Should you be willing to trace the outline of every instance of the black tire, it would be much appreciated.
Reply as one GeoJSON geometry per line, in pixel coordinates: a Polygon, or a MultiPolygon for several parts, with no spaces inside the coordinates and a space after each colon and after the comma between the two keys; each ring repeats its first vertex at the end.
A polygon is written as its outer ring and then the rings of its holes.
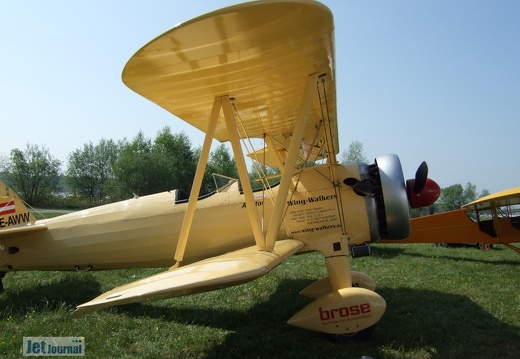
{"type": "Polygon", "coordinates": [[[358,342],[362,342],[367,340],[371,338],[376,328],[375,324],[367,328],[357,332],[348,334],[326,334],[328,339],[332,342],[337,343],[358,342]]]}

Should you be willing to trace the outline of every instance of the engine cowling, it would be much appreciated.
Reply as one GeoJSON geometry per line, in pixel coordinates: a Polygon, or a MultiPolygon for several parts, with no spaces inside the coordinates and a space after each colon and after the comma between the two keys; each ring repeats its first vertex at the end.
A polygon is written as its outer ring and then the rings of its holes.
{"type": "Polygon", "coordinates": [[[440,187],[432,180],[427,177],[428,168],[424,161],[416,172],[415,179],[404,180],[402,168],[398,155],[393,154],[376,157],[374,164],[368,165],[363,163],[359,163],[360,175],[360,180],[353,178],[344,179],[344,183],[352,187],[357,194],[366,197],[366,205],[369,222],[373,238],[398,240],[408,238],[410,231],[410,220],[409,209],[427,206],[433,204],[440,195],[440,187]]]}

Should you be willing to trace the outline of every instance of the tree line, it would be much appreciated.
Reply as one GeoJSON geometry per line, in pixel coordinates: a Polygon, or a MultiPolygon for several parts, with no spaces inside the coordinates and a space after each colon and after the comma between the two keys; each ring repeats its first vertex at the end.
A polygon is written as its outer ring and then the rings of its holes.
{"type": "MultiPolygon", "coordinates": [[[[49,206],[82,207],[112,202],[128,198],[135,194],[140,196],[175,189],[182,189],[186,194],[190,193],[201,148],[193,148],[190,140],[184,132],[172,133],[170,127],[164,127],[153,140],[140,132],[130,141],[125,139],[118,141],[102,139],[96,144],[88,142],[68,155],[65,171],[61,170],[62,163],[53,157],[45,146],[28,144],[24,150],[13,148],[9,157],[5,157],[0,160],[2,168],[2,179],[10,186],[31,206],[49,206]]],[[[210,154],[200,195],[208,193],[214,189],[212,172],[234,178],[238,177],[235,163],[225,144],[220,144],[210,154]]]]}
{"type": "MultiPolygon", "coordinates": [[[[194,149],[190,140],[184,132],[174,134],[168,126],[160,130],[153,140],[140,132],[130,141],[125,139],[118,141],[102,139],[96,144],[88,142],[68,155],[65,171],[61,170],[62,163],[51,155],[46,147],[27,143],[25,150],[13,149],[8,157],[0,158],[2,180],[10,186],[31,206],[68,207],[86,207],[126,199],[135,194],[140,196],[179,188],[189,195],[201,150],[200,146],[194,149]]],[[[464,186],[456,184],[442,189],[441,198],[432,206],[411,210],[411,216],[416,217],[458,209],[464,204],[490,193],[486,189],[478,193],[475,184],[469,182],[464,186]]],[[[239,178],[236,164],[228,149],[223,143],[211,151],[204,176],[203,184],[199,195],[207,194],[216,189],[211,174],[215,173],[233,178],[239,178]]],[[[341,153],[340,163],[370,162],[364,152],[363,143],[354,141],[341,153]]],[[[253,179],[259,176],[251,172],[250,178],[254,186],[260,184],[253,179]]],[[[275,173],[267,170],[267,174],[275,173]]]]}

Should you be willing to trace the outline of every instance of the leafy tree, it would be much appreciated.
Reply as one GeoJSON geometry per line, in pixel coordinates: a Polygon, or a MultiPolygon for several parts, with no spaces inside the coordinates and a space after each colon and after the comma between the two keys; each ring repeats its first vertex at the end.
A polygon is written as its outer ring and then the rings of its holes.
{"type": "Polygon", "coordinates": [[[270,186],[280,182],[281,177],[276,175],[280,173],[278,169],[274,169],[270,167],[263,165],[259,165],[260,167],[252,169],[249,174],[249,178],[252,185],[253,190],[257,190],[262,188],[265,184],[265,181],[260,181],[257,179],[264,177],[270,178],[266,181],[268,182],[270,186]]]}
{"type": "Polygon", "coordinates": [[[101,139],[97,145],[94,145],[90,142],[84,145],[83,149],[76,150],[69,155],[68,162],[66,182],[74,191],[86,196],[91,204],[96,201],[101,202],[109,192],[110,188],[114,181],[113,166],[118,158],[119,146],[112,140],[101,139]]]}
{"type": "Polygon", "coordinates": [[[6,164],[6,168],[10,184],[25,201],[32,206],[36,206],[44,204],[50,194],[58,190],[58,185],[61,162],[57,159],[53,158],[46,147],[31,144],[27,144],[25,150],[15,149],[11,151],[9,160],[6,164]]]}
{"type": "MultiPolygon", "coordinates": [[[[209,165],[206,167],[199,195],[202,195],[210,193],[215,190],[215,184],[213,178],[211,169],[209,169],[209,165]]],[[[201,155],[202,147],[200,147],[200,146],[193,150],[194,166],[196,172],[197,165],[201,155]]]]}
{"type": "Polygon", "coordinates": [[[348,150],[344,150],[342,153],[340,162],[344,164],[350,163],[365,162],[365,163],[369,162],[364,152],[363,144],[356,140],[351,142],[348,148],[348,150]]]}
{"type": "Polygon", "coordinates": [[[482,197],[487,196],[491,194],[489,191],[490,190],[485,189],[483,190],[482,190],[478,196],[479,198],[482,197]]]}
{"type": "Polygon", "coordinates": [[[477,197],[476,186],[469,181],[464,188],[461,184],[456,184],[442,189],[441,195],[438,202],[439,204],[439,211],[444,212],[459,209],[465,204],[475,200],[477,197]]]}
{"type": "Polygon", "coordinates": [[[435,202],[434,204],[426,207],[416,208],[411,208],[410,211],[410,218],[416,218],[437,213],[437,205],[435,202]]]}
{"type": "Polygon", "coordinates": [[[173,135],[169,127],[165,127],[158,134],[154,142],[146,138],[142,132],[138,133],[131,143],[123,143],[120,156],[114,167],[114,171],[118,181],[122,186],[130,191],[139,195],[145,195],[173,189],[182,189],[188,194],[191,188],[196,167],[194,158],[195,154],[191,147],[191,143],[186,134],[182,133],[173,135]]]}
{"type": "MultiPolygon", "coordinates": [[[[202,186],[200,191],[200,195],[209,193],[215,190],[215,183],[213,178],[213,174],[223,175],[224,176],[237,179],[238,177],[238,171],[234,160],[228,148],[225,144],[220,144],[214,150],[210,152],[208,162],[205,171],[202,186]]],[[[198,162],[202,149],[200,147],[195,150],[194,155],[195,162],[198,162]]],[[[217,184],[218,187],[221,184],[217,184]]]]}
{"type": "Polygon", "coordinates": [[[215,173],[223,175],[229,177],[234,178],[238,178],[238,171],[236,165],[236,163],[232,157],[229,150],[225,144],[221,144],[211,152],[208,163],[208,169],[211,173],[215,173]]]}
{"type": "Polygon", "coordinates": [[[150,139],[145,138],[144,134],[141,130],[131,142],[123,141],[120,155],[113,169],[118,183],[129,192],[141,195],[152,193],[150,189],[154,184],[154,179],[155,165],[152,154],[152,144],[150,139]]]}
{"type": "Polygon", "coordinates": [[[158,185],[160,190],[181,189],[189,193],[192,185],[196,169],[196,161],[195,154],[191,147],[191,142],[188,136],[183,132],[172,134],[170,127],[164,127],[158,134],[154,142],[153,149],[154,158],[160,166],[162,170],[157,172],[161,177],[158,185]]]}

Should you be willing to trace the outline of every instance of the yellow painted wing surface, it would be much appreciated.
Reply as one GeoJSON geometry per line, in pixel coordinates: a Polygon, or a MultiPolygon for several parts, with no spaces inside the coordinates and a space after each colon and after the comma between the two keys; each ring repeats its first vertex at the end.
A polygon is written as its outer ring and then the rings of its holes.
{"type": "MultiPolygon", "coordinates": [[[[339,152],[337,136],[336,101],[334,74],[333,18],[329,9],[316,1],[255,1],[224,8],[198,17],[177,26],[156,38],[142,48],[129,60],[124,69],[122,79],[129,88],[199,129],[205,133],[215,96],[230,96],[236,108],[235,119],[241,137],[256,138],[271,137],[277,149],[288,147],[301,105],[307,78],[313,74],[324,75],[318,83],[325,90],[319,95],[314,96],[311,112],[308,119],[302,146],[322,143],[324,135],[319,128],[323,116],[330,118],[333,150],[339,152]]],[[[221,142],[230,140],[222,113],[214,137],[221,142]]]]}
{"type": "Polygon", "coordinates": [[[273,252],[260,251],[254,246],[225,254],[152,276],[121,286],[103,294],[89,302],[78,306],[73,316],[78,317],[109,306],[180,296],[222,288],[247,282],[266,274],[287,258],[295,253],[305,245],[301,241],[289,240],[277,241],[273,252]]]}
{"type": "Polygon", "coordinates": [[[513,205],[520,205],[520,187],[516,187],[495,193],[481,198],[465,205],[463,207],[470,209],[481,209],[490,208],[493,204],[498,207],[502,206],[513,205]]]}

